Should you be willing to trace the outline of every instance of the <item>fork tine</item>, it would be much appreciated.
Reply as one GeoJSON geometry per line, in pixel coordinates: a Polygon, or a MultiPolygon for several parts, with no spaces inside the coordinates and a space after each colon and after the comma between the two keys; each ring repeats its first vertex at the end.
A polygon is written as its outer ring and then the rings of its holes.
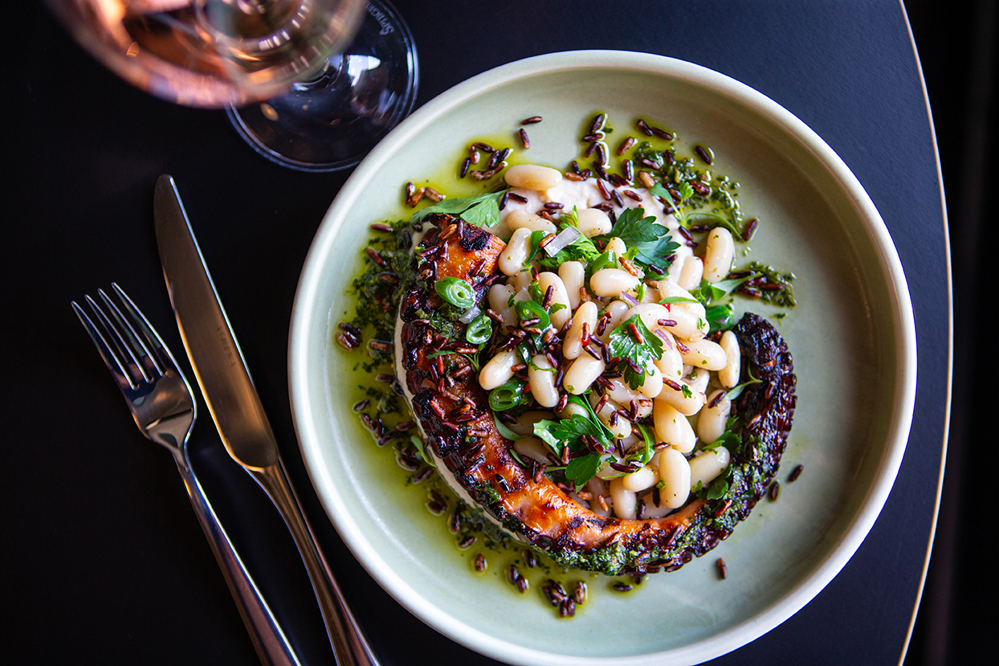
{"type": "MultiPolygon", "coordinates": [[[[137,383],[150,380],[141,366],[130,344],[124,338],[121,330],[115,325],[104,311],[88,294],[85,299],[96,317],[103,327],[111,344],[118,354],[120,360],[129,373],[131,381],[137,383]]],[[[107,301],[107,296],[102,294],[102,300],[107,301]]]]}
{"type": "Polygon", "coordinates": [[[134,318],[125,316],[121,309],[113,302],[103,290],[98,290],[99,295],[115,322],[115,329],[120,334],[123,341],[127,344],[132,355],[141,366],[143,374],[148,380],[163,374],[163,369],[157,362],[145,337],[139,333],[133,325],[134,318]]]}
{"type": "Polygon", "coordinates": [[[152,326],[144,314],[138,308],[131,299],[116,283],[112,283],[112,288],[119,298],[125,310],[134,325],[132,330],[139,334],[145,339],[145,346],[157,363],[161,373],[165,373],[169,368],[177,368],[177,363],[157,332],[152,326]]]}
{"type": "Polygon", "coordinates": [[[133,390],[137,387],[131,376],[103,335],[83,309],[74,301],[70,303],[75,312],[117,383],[123,388],[127,386],[133,390]]]}

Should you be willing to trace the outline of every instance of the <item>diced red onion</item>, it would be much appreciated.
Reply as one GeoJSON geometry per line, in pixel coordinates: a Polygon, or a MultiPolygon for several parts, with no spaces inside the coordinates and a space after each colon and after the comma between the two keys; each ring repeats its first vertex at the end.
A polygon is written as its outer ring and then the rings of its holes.
{"type": "Polygon", "coordinates": [[[579,238],[581,234],[577,228],[569,226],[562,231],[550,242],[542,249],[550,256],[553,256],[579,238]]]}
{"type": "Polygon", "coordinates": [[[653,330],[653,334],[661,338],[665,342],[666,342],[668,347],[672,349],[672,341],[671,337],[668,332],[664,329],[658,327],[653,330]]]}
{"type": "Polygon", "coordinates": [[[639,304],[638,300],[630,294],[626,292],[622,292],[620,295],[620,298],[628,303],[633,306],[639,304]]]}

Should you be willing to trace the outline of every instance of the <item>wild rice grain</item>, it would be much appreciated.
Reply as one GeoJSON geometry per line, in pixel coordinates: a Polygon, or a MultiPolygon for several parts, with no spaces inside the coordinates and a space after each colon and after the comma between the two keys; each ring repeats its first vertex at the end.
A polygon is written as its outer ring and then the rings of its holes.
{"type": "Polygon", "coordinates": [[[590,125],[589,132],[591,134],[597,133],[603,129],[606,118],[605,114],[602,113],[595,116],[590,125]]]}
{"type": "Polygon", "coordinates": [[[778,499],[780,488],[780,482],[776,480],[771,484],[769,491],[769,497],[771,501],[775,501],[778,499]]]}
{"type": "Polygon", "coordinates": [[[631,148],[635,144],[636,140],[632,137],[627,137],[619,146],[616,152],[616,156],[621,156],[631,148]]]}
{"type": "Polygon", "coordinates": [[[538,123],[542,121],[542,116],[533,116],[521,121],[520,125],[527,125],[534,124],[538,123]]]}
{"type": "Polygon", "coordinates": [[[463,162],[459,174],[459,178],[465,178],[467,175],[471,165],[472,161],[470,157],[466,157],[463,162]]]}
{"type": "Polygon", "coordinates": [[[803,465],[799,464],[793,469],[789,475],[787,480],[789,483],[795,481],[800,475],[803,470],[803,465]]]}
{"type": "Polygon", "coordinates": [[[710,149],[698,144],[694,149],[696,153],[700,156],[703,161],[709,165],[713,164],[713,154],[710,149]]]}
{"type": "Polygon", "coordinates": [[[519,128],[519,135],[524,148],[525,149],[529,149],[531,144],[527,132],[523,128],[519,128]]]}
{"type": "Polygon", "coordinates": [[[474,567],[475,571],[481,573],[485,571],[487,567],[487,562],[483,555],[480,553],[476,555],[474,562],[474,567]]]}
{"type": "Polygon", "coordinates": [[[726,564],[722,558],[719,558],[716,563],[718,569],[719,577],[723,580],[727,578],[727,568],[726,564]]]}

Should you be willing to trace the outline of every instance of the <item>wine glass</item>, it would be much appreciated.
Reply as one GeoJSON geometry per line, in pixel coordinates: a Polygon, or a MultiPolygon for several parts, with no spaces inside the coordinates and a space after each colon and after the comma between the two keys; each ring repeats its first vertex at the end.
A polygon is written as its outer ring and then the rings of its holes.
{"type": "Polygon", "coordinates": [[[415,46],[406,24],[386,0],[77,0],[45,0],[77,41],[103,64],[130,83],[157,96],[182,105],[225,109],[236,130],[258,153],[283,166],[306,171],[329,171],[352,166],[412,109],[419,80],[415,46]]]}

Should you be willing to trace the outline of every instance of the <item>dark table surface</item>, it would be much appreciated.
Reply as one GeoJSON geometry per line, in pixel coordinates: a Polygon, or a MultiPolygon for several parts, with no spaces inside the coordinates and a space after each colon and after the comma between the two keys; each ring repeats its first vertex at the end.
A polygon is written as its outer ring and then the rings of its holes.
{"type": "MultiPolygon", "coordinates": [[[[7,87],[16,122],[7,126],[7,200],[14,203],[2,249],[4,274],[2,527],[0,531],[0,652],[20,663],[254,663],[255,654],[167,453],[140,437],[108,375],[68,304],[116,280],[146,312],[176,352],[182,350],[160,271],[152,224],[152,189],[158,175],[169,172],[184,183],[185,205],[200,219],[199,238],[299,492],[350,602],[384,664],[489,663],[423,625],[382,591],[345,548],[315,498],[296,443],[287,392],[287,330],[299,272],[317,225],[348,174],[306,174],[284,170],[255,155],[236,135],[222,112],[177,107],[127,86],[77,47],[42,6],[27,7],[19,59],[7,87]]],[[[417,41],[422,77],[417,105],[477,73],[526,56],[582,48],[626,49],[664,54],[712,68],[750,85],[789,109],[822,136],[856,173],[884,217],[898,248],[912,294],[918,339],[919,384],[909,445],[891,496],[870,534],[848,565],[812,602],[772,632],[715,662],[722,664],[786,663],[887,664],[901,661],[919,595],[934,519],[948,416],[950,295],[946,236],[935,149],[918,63],[902,6],[894,0],[801,3],[797,0],[672,2],[568,3],[508,2],[490,3],[397,1],[417,41]]],[[[207,491],[306,663],[329,663],[330,655],[321,621],[293,544],[265,497],[224,452],[209,417],[195,425],[196,463],[207,491]]]]}

